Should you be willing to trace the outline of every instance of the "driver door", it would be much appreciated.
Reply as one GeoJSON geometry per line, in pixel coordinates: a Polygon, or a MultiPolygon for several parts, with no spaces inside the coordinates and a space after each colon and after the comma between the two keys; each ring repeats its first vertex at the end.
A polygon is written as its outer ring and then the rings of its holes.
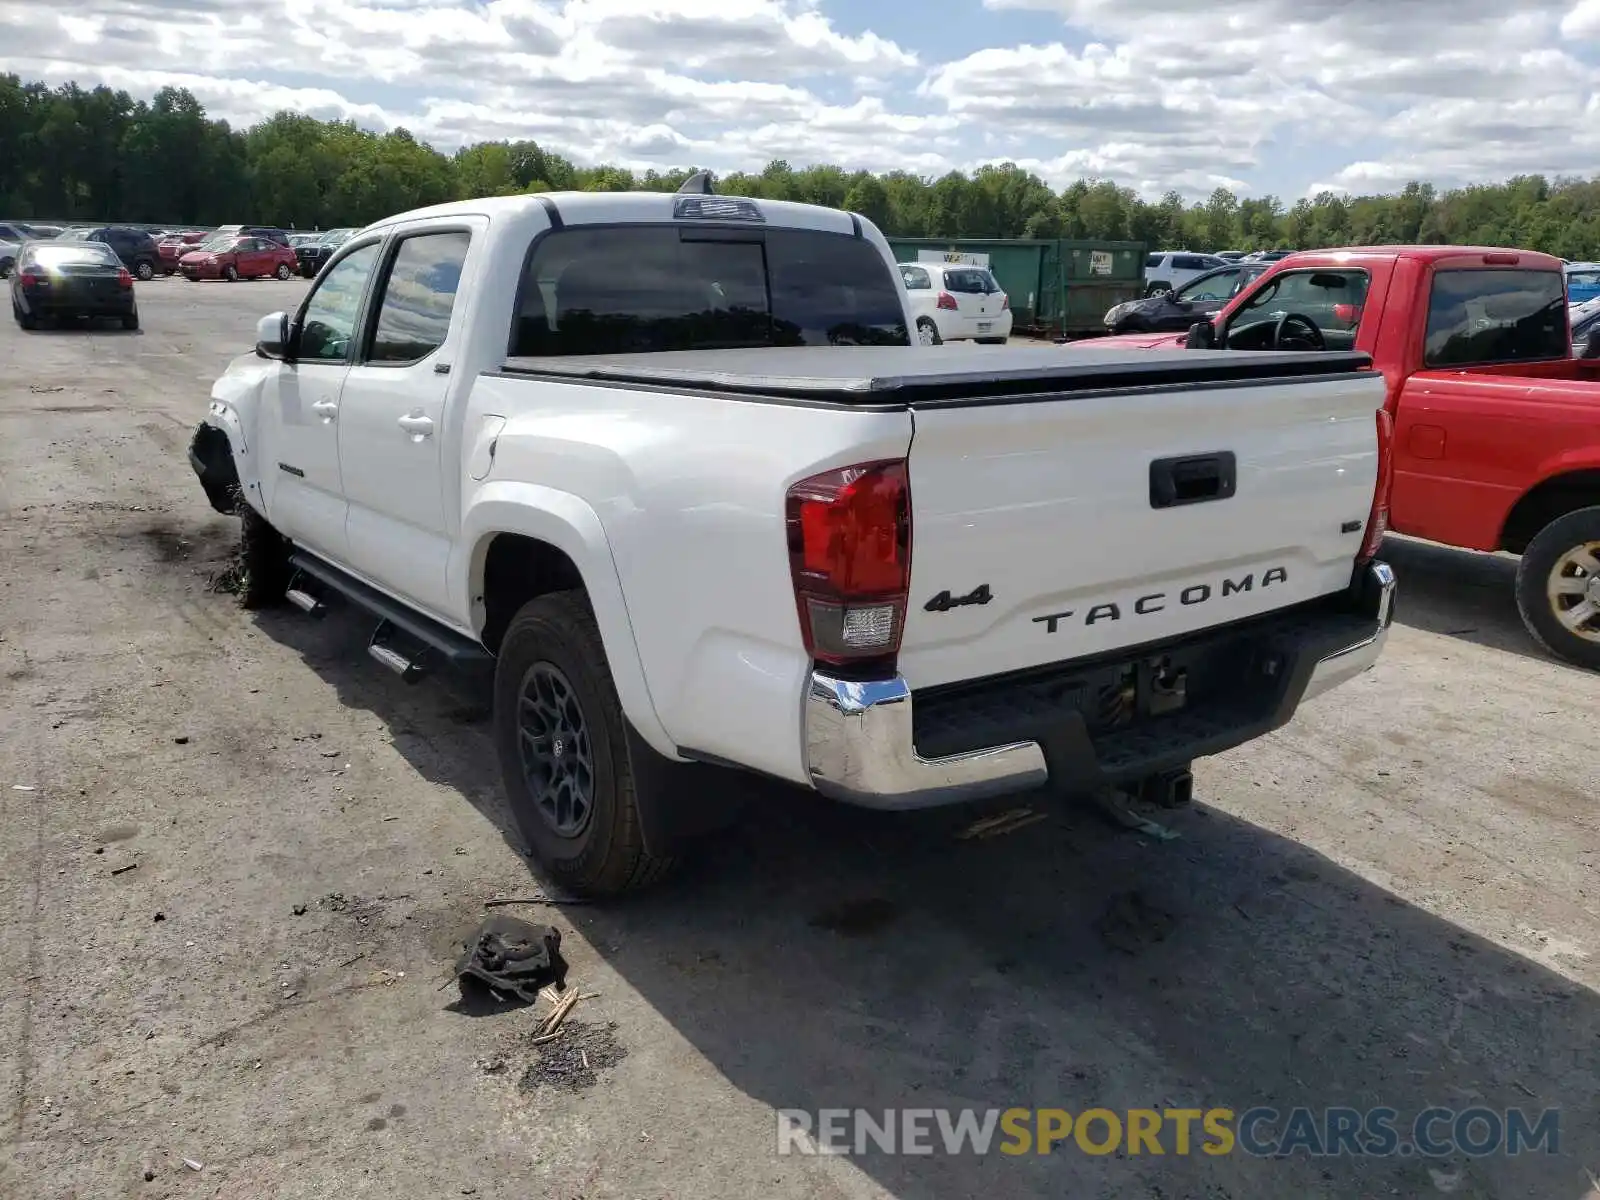
{"type": "Polygon", "coordinates": [[[347,510],[338,458],[338,424],[340,403],[381,241],[375,237],[350,248],[318,281],[292,322],[287,360],[273,365],[277,369],[264,386],[261,422],[263,494],[268,517],[282,534],[335,563],[345,564],[349,556],[345,529],[347,510]]]}

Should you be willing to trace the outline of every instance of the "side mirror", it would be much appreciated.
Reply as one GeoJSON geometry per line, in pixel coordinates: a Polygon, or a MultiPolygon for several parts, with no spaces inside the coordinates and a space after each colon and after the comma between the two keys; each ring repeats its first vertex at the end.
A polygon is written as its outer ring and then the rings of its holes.
{"type": "Polygon", "coordinates": [[[1201,321],[1193,324],[1189,327],[1185,341],[1185,349],[1214,349],[1216,345],[1216,331],[1211,321],[1201,321]]]}
{"type": "Polygon", "coordinates": [[[260,319],[257,328],[257,340],[255,349],[258,356],[265,358],[282,360],[286,358],[289,344],[289,321],[288,314],[284,312],[276,312],[260,319]]]}

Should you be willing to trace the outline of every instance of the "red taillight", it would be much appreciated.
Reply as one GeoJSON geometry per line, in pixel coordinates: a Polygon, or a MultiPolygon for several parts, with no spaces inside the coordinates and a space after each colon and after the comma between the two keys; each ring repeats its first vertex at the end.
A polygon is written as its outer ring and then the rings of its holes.
{"type": "Polygon", "coordinates": [[[1001,311],[1009,311],[1009,296],[1003,294],[1002,296],[1001,311]]]}
{"type": "Polygon", "coordinates": [[[21,285],[25,288],[41,286],[45,283],[45,277],[41,274],[29,270],[25,270],[20,273],[19,277],[21,285]]]}
{"type": "Polygon", "coordinates": [[[1358,560],[1365,562],[1375,557],[1387,531],[1394,469],[1393,443],[1394,439],[1393,419],[1386,409],[1377,409],[1376,416],[1378,451],[1378,470],[1373,502],[1358,560]]]}
{"type": "Polygon", "coordinates": [[[942,291],[938,294],[936,305],[938,309],[955,311],[959,309],[957,302],[953,296],[947,292],[942,291]]]}
{"type": "Polygon", "coordinates": [[[133,279],[127,268],[120,268],[117,277],[118,285],[123,288],[131,288],[133,285],[133,279]]]}
{"type": "Polygon", "coordinates": [[[861,464],[827,472],[796,482],[786,496],[787,533],[792,577],[802,634],[808,653],[819,662],[837,665],[867,659],[892,659],[899,649],[909,582],[911,542],[909,480],[904,459],[861,464]]]}

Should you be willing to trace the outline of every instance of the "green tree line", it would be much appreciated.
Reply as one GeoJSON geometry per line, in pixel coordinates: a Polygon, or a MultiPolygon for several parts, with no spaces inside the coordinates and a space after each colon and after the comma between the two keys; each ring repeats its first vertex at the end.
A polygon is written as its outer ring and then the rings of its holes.
{"type": "MultiPolygon", "coordinates": [[[[693,170],[636,173],[614,165],[582,166],[531,141],[479,143],[446,156],[400,128],[384,134],[284,111],[243,131],[211,118],[189,91],[165,87],[148,103],[117,89],[46,85],[0,74],[0,217],[206,226],[229,222],[261,222],[306,229],[363,224],[391,213],[451,199],[546,190],[674,190],[693,170]]],[[[901,171],[881,174],[774,160],[758,173],[726,174],[717,180],[718,191],[842,207],[861,213],[892,236],[954,238],[1054,237],[1140,240],[1153,248],[1256,249],[1409,242],[1506,245],[1538,249],[1576,260],[1600,257],[1600,181],[1523,175],[1503,183],[1439,192],[1430,183],[1410,182],[1397,194],[1350,197],[1328,191],[1289,205],[1272,195],[1242,199],[1219,187],[1205,202],[1189,204],[1175,191],[1152,203],[1114,182],[1083,179],[1057,192],[1035,174],[1009,163],[929,179],[901,171]]]]}

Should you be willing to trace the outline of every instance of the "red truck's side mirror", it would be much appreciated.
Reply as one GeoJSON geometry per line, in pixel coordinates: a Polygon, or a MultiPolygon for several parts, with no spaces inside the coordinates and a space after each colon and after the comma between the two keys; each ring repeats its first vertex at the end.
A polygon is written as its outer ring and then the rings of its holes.
{"type": "Polygon", "coordinates": [[[1215,328],[1210,320],[1193,323],[1189,328],[1184,344],[1186,349],[1214,349],[1216,345],[1216,339],[1215,328]]]}

